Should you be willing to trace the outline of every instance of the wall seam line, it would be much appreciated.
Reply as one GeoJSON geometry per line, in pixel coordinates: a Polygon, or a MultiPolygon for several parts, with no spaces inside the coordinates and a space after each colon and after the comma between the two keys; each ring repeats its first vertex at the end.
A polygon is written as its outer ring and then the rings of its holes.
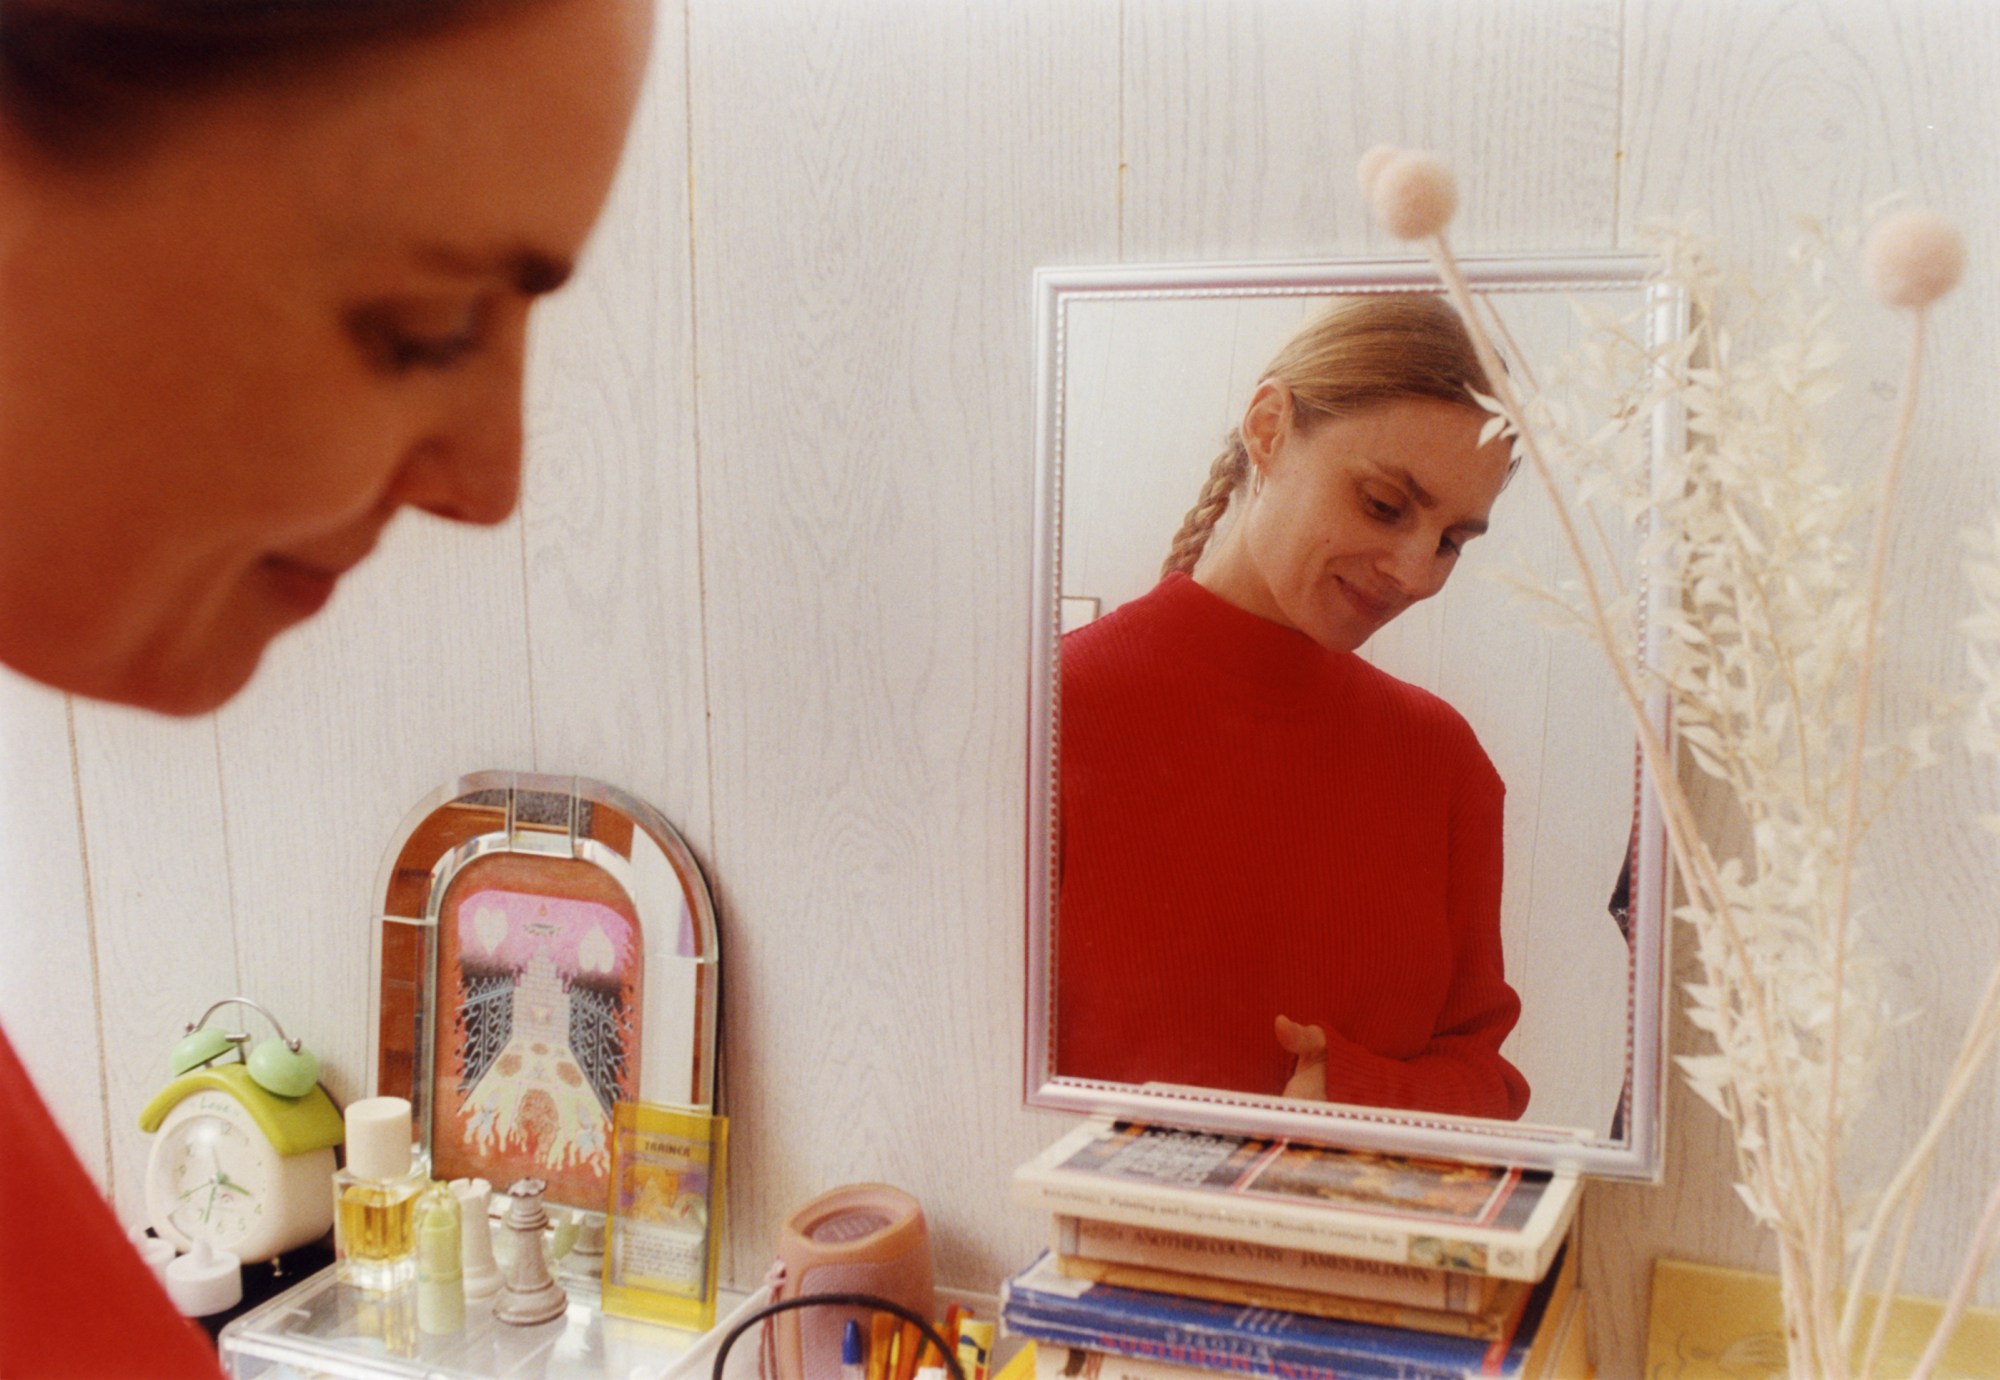
{"type": "Polygon", "coordinates": [[[244,938],[241,930],[235,884],[236,880],[231,842],[219,714],[211,714],[210,719],[214,754],[225,884],[232,943],[234,990],[239,993],[245,992],[243,965],[244,938]]]}
{"type": "Polygon", "coordinates": [[[715,774],[713,765],[711,640],[709,631],[700,370],[697,227],[694,121],[695,117],[692,0],[683,6],[683,77],[688,296],[687,300],[689,415],[695,497],[694,509],[699,637],[701,648],[704,768],[711,860],[717,848],[718,822],[715,811],[715,774]]]}
{"type": "Polygon", "coordinates": [[[526,687],[530,752],[529,769],[540,773],[542,766],[539,751],[536,694],[536,662],[533,647],[531,588],[528,545],[526,537],[526,509],[524,504],[517,510],[516,517],[520,554],[519,566],[523,604],[522,608],[524,647],[527,659],[526,687]]]}
{"type": "Polygon", "coordinates": [[[93,1017],[97,1035],[96,1048],[104,1174],[104,1194],[109,1202],[116,1202],[116,1166],[112,1142],[112,1122],[98,924],[83,795],[74,696],[64,695],[65,723],[83,890],[86,931],[90,961],[93,1017]]]}
{"type": "Polygon", "coordinates": [[[1617,0],[1615,41],[1616,49],[1614,99],[1614,133],[1611,244],[1614,250],[1621,248],[1624,241],[1622,218],[1623,186],[1628,162],[1626,144],[1626,65],[1629,42],[1629,0],[1617,0]]]}
{"type": "Polygon", "coordinates": [[[1117,163],[1115,171],[1116,205],[1116,243],[1118,260],[1122,262],[1126,259],[1126,238],[1125,229],[1128,170],[1127,90],[1126,65],[1128,39],[1127,0],[1119,0],[1117,15],[1117,163]]]}

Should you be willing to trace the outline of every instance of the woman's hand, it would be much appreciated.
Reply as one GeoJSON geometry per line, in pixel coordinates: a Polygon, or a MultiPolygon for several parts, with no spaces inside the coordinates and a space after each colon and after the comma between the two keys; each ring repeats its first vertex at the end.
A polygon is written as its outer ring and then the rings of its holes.
{"type": "Polygon", "coordinates": [[[1295,1058],[1294,1069],[1283,1090],[1282,1097],[1326,1101],[1327,1036],[1324,1029],[1316,1025],[1303,1025],[1281,1014],[1275,1019],[1275,1035],[1281,1047],[1295,1058]]]}

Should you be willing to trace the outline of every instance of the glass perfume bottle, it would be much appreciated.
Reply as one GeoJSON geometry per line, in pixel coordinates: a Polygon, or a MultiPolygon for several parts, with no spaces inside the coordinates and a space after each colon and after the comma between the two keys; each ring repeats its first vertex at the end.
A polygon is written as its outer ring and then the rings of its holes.
{"type": "Polygon", "coordinates": [[[366,1290],[395,1290],[415,1280],[417,1260],[416,1209],[419,1197],[429,1185],[428,1164],[413,1148],[411,1105],[405,1098],[381,1097],[356,1101],[346,1108],[346,1166],[334,1174],[336,1257],[340,1279],[366,1290]]]}

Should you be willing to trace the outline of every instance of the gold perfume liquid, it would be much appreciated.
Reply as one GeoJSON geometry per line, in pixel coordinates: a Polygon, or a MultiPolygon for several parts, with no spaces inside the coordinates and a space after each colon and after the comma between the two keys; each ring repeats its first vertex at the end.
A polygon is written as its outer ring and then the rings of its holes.
{"type": "Polygon", "coordinates": [[[343,1169],[334,1176],[336,1204],[335,1241],[339,1279],[370,1291],[395,1290],[415,1280],[417,1263],[416,1207],[421,1194],[429,1185],[426,1166],[418,1166],[395,1180],[363,1178],[343,1169]]]}

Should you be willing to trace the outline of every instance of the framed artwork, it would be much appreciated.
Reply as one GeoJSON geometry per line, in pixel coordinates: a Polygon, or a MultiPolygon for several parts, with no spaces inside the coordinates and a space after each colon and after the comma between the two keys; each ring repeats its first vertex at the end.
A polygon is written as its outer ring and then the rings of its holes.
{"type": "Polygon", "coordinates": [[[603,1212],[609,1201],[614,1117],[618,1104],[644,1101],[702,1112],[712,1109],[718,962],[713,906],[691,854],[658,812],[601,783],[514,773],[483,773],[458,780],[414,811],[384,864],[376,950],[375,1091],[410,1097],[436,1178],[479,1177],[500,1186],[528,1176],[546,1180],[548,1202],[603,1212]]]}

